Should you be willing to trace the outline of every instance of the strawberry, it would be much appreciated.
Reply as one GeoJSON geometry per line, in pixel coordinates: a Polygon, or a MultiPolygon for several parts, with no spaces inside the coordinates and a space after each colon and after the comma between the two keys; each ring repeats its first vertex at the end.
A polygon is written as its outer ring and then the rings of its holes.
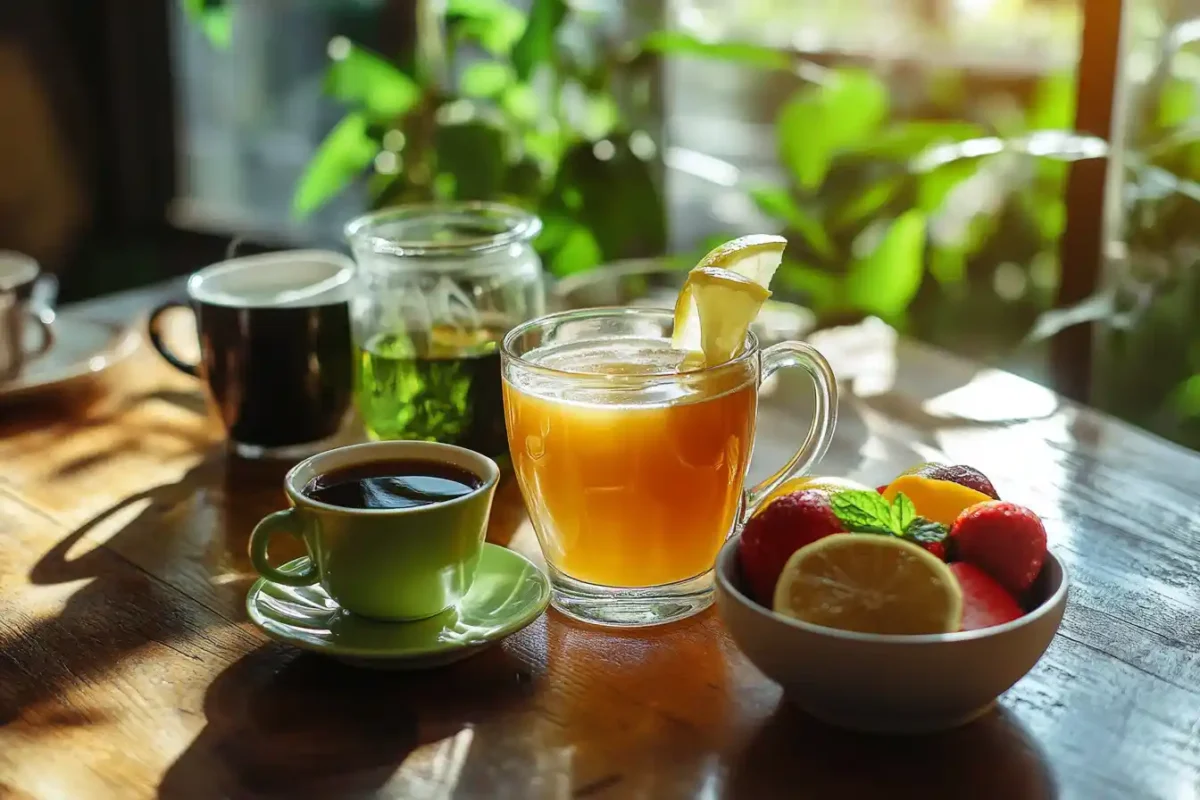
{"type": "Polygon", "coordinates": [[[974,565],[964,562],[956,562],[948,566],[958,580],[963,596],[963,605],[961,630],[970,631],[1002,624],[1018,618],[1023,615],[1023,611],[1009,592],[985,572],[974,565]]]}
{"type": "Polygon", "coordinates": [[[959,515],[950,531],[950,539],[958,559],[981,568],[1013,594],[1020,595],[1030,587],[1040,572],[1046,556],[1047,536],[1042,522],[1031,510],[1010,502],[992,501],[978,504],[966,509],[959,515]]]}
{"type": "Polygon", "coordinates": [[[772,607],[775,586],[785,564],[792,554],[806,545],[831,534],[845,532],[845,528],[832,509],[828,492],[808,488],[777,498],[745,524],[739,544],[739,556],[742,569],[756,600],[768,607],[772,607]]]}
{"type": "Polygon", "coordinates": [[[888,485],[876,486],[876,490],[878,494],[883,495],[887,489],[888,485]]]}
{"type": "Polygon", "coordinates": [[[911,469],[905,473],[936,480],[942,480],[952,482],[979,492],[997,500],[1001,499],[990,480],[978,470],[972,467],[964,465],[950,465],[928,462],[911,469]]]}
{"type": "Polygon", "coordinates": [[[919,546],[925,549],[939,559],[943,561],[947,561],[947,553],[945,541],[931,541],[929,542],[918,542],[919,546]]]}

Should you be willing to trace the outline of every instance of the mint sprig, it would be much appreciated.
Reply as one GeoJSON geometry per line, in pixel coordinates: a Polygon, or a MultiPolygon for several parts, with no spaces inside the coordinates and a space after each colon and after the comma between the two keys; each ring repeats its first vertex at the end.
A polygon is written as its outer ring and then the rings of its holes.
{"type": "Polygon", "coordinates": [[[830,502],[835,514],[849,532],[863,532],[887,534],[895,533],[891,509],[886,499],[876,492],[857,490],[847,490],[831,494],[830,502]]]}
{"type": "Polygon", "coordinates": [[[832,494],[830,500],[833,512],[849,533],[871,533],[896,536],[921,544],[937,543],[945,540],[949,532],[946,526],[917,515],[914,504],[906,495],[898,492],[891,504],[878,492],[861,490],[847,490],[832,494]]]}

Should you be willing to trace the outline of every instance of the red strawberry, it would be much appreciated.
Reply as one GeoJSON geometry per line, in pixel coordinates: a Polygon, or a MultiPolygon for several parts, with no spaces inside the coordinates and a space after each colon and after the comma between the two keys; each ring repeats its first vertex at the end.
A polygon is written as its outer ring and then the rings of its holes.
{"type": "Polygon", "coordinates": [[[878,486],[876,489],[877,493],[883,495],[888,487],[888,485],[881,485],[883,486],[878,486]]]}
{"type": "Polygon", "coordinates": [[[938,542],[916,542],[922,547],[939,559],[943,561],[947,560],[946,544],[943,540],[938,542]]]}
{"type": "Polygon", "coordinates": [[[952,482],[974,490],[986,495],[996,500],[1000,499],[998,494],[990,480],[978,470],[972,467],[964,465],[950,465],[928,462],[915,467],[903,474],[912,474],[927,478],[952,482]]]}
{"type": "Polygon", "coordinates": [[[775,586],[786,562],[790,556],[805,545],[831,534],[845,532],[845,527],[833,512],[827,491],[807,488],[776,499],[745,524],[739,545],[739,556],[743,572],[757,601],[768,607],[772,607],[775,586]]]}
{"type": "Polygon", "coordinates": [[[964,562],[956,562],[948,566],[958,580],[963,596],[963,608],[961,630],[970,631],[1002,624],[1018,618],[1023,615],[1023,611],[1009,592],[985,572],[974,565],[964,562]]]}
{"type": "Polygon", "coordinates": [[[950,533],[957,559],[979,566],[1013,594],[1020,595],[1029,588],[1040,572],[1046,556],[1047,536],[1041,520],[1031,510],[1010,502],[990,501],[969,507],[958,516],[950,533]]]}

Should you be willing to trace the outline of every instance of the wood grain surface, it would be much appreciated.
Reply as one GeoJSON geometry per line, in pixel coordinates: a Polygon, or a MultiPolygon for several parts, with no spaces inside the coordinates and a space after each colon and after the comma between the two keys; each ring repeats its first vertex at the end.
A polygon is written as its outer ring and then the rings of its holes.
{"type": "MultiPolygon", "coordinates": [[[[664,628],[616,633],[576,624],[553,611],[490,651],[447,668],[417,674],[365,671],[273,644],[247,622],[242,602],[253,575],[245,555],[248,532],[261,516],[284,505],[281,466],[227,458],[197,382],[174,372],[145,347],[95,385],[0,406],[0,798],[280,797],[499,798],[932,798],[1192,798],[1200,796],[1200,527],[1200,457],[1076,405],[1027,382],[897,338],[888,327],[870,322],[814,336],[844,381],[838,435],[821,472],[853,476],[874,486],[915,462],[934,459],[974,464],[990,476],[1004,497],[1033,506],[1046,520],[1052,544],[1072,573],[1072,595],[1061,632],[1037,667],[1002,698],[996,711],[954,733],[905,739],[859,736],[820,725],[785,705],[778,689],[741,656],[713,611],[664,628]]],[[[753,476],[775,467],[807,427],[808,392],[801,377],[787,374],[765,389],[753,476]]],[[[515,484],[501,488],[489,538],[537,554],[515,484]]],[[[132,322],[176,286],[116,296],[65,313],[132,322]]]]}

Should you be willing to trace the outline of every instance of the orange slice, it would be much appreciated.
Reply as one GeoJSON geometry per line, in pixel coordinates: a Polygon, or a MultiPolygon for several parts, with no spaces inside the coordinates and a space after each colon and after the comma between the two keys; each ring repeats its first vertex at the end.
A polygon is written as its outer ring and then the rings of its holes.
{"type": "Polygon", "coordinates": [[[992,501],[991,497],[977,491],[953,482],[928,478],[915,475],[902,475],[894,480],[884,491],[883,496],[890,504],[898,493],[903,493],[911,500],[918,515],[950,527],[964,510],[978,503],[992,501]]]}
{"type": "Polygon", "coordinates": [[[960,586],[946,564],[918,546],[892,536],[869,534],[834,534],[803,547],[789,558],[775,587],[774,610],[783,615],[822,626],[857,632],[884,634],[925,634],[957,631],[960,627],[963,601],[960,586]]]}

